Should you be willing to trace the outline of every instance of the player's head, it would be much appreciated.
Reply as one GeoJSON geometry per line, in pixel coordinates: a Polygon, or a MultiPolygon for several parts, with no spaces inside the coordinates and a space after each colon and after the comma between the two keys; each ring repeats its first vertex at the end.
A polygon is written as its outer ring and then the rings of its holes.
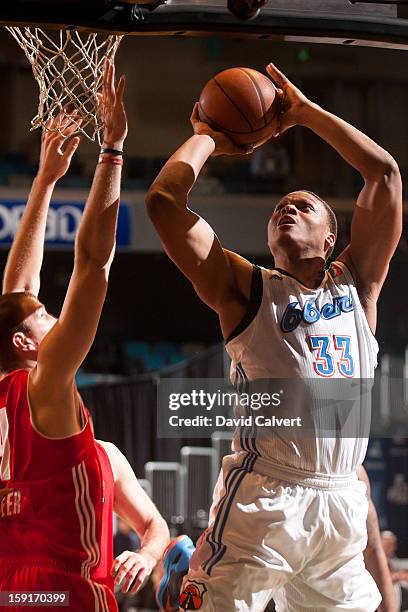
{"type": "Polygon", "coordinates": [[[292,192],[284,196],[277,204],[268,225],[268,245],[275,258],[279,251],[298,253],[307,253],[312,257],[321,256],[327,259],[332,254],[337,235],[337,220],[332,208],[322,199],[314,193],[305,190],[292,192]]]}
{"type": "Polygon", "coordinates": [[[56,322],[55,318],[47,312],[43,304],[33,295],[27,292],[17,292],[0,295],[0,372],[8,372],[21,367],[25,367],[28,363],[36,361],[40,343],[56,322]]]}

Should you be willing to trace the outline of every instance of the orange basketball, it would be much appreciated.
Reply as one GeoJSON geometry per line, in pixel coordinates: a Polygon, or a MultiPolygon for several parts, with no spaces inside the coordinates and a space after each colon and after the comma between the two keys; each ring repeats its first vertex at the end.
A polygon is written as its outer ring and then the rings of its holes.
{"type": "Polygon", "coordinates": [[[199,101],[199,114],[200,120],[206,122],[215,130],[223,132],[239,145],[258,145],[277,132],[280,106],[275,86],[269,78],[257,71],[249,68],[238,67],[222,71],[207,82],[201,93],[199,101]]]}

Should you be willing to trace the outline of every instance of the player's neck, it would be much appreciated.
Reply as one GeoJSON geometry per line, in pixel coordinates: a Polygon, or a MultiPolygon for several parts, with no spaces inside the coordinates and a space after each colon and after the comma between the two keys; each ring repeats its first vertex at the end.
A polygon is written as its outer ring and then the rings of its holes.
{"type": "Polygon", "coordinates": [[[36,361],[30,360],[26,360],[22,361],[17,361],[10,363],[6,369],[0,371],[0,381],[7,376],[13,372],[17,370],[25,369],[30,370],[36,365],[36,361]]]}
{"type": "Polygon", "coordinates": [[[25,369],[29,370],[33,369],[36,365],[37,361],[32,359],[26,358],[28,359],[22,359],[15,363],[12,369],[14,370],[21,369],[25,369]]]}
{"type": "Polygon", "coordinates": [[[313,289],[319,287],[324,277],[326,264],[325,260],[321,257],[303,258],[293,258],[286,256],[277,256],[275,259],[275,268],[283,271],[292,276],[305,286],[313,289]]]}

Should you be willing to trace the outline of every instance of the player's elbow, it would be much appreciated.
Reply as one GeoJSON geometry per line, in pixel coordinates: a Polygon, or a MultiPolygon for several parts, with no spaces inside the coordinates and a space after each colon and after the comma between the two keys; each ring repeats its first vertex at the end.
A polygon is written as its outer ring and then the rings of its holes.
{"type": "Polygon", "coordinates": [[[398,165],[392,157],[388,164],[384,168],[380,181],[381,185],[380,189],[386,196],[385,200],[388,204],[387,208],[389,214],[392,214],[395,221],[395,229],[401,236],[402,230],[402,181],[400,171],[398,165]]]}
{"type": "Polygon", "coordinates": [[[390,158],[383,168],[383,172],[382,179],[388,184],[395,186],[399,186],[401,183],[401,175],[399,167],[396,161],[392,156],[390,158]]]}
{"type": "Polygon", "coordinates": [[[400,171],[397,163],[390,155],[383,163],[379,163],[365,179],[365,184],[377,209],[382,211],[384,215],[384,221],[388,223],[392,221],[397,231],[397,224],[402,224],[402,181],[400,171]]]}
{"type": "Polygon", "coordinates": [[[2,289],[2,293],[19,293],[21,292],[28,293],[34,296],[38,296],[40,289],[40,281],[39,277],[34,279],[30,279],[22,278],[17,274],[15,278],[6,276],[3,281],[2,289]]]}
{"type": "Polygon", "coordinates": [[[115,251],[115,241],[111,244],[106,244],[98,248],[90,248],[85,244],[78,240],[75,246],[75,259],[76,265],[78,265],[83,272],[87,271],[92,274],[96,272],[103,273],[107,280],[114,257],[115,251]]]}
{"type": "Polygon", "coordinates": [[[149,189],[146,196],[146,207],[147,213],[151,221],[155,226],[157,225],[170,214],[173,208],[176,204],[174,198],[163,186],[154,183],[149,189]]]}
{"type": "Polygon", "coordinates": [[[395,187],[401,183],[401,176],[400,172],[399,167],[396,161],[391,155],[387,154],[376,166],[375,171],[372,176],[372,180],[382,183],[388,187],[395,187]]]}

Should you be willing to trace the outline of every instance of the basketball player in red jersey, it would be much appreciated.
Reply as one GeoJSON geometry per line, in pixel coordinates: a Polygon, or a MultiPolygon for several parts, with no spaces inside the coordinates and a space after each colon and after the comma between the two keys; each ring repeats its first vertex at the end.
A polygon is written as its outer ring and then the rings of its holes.
{"type": "MultiPolygon", "coordinates": [[[[152,185],[147,196],[147,210],[169,256],[192,283],[199,297],[217,313],[232,363],[231,379],[239,387],[260,379],[373,378],[378,346],[375,337],[377,300],[402,231],[402,188],[398,166],[390,154],[353,126],[308,100],[272,63],[266,69],[277,86],[282,105],[280,133],[297,124],[308,128],[334,148],[361,176],[364,182],[354,210],[350,243],[329,268],[325,267],[336,240],[336,215],[322,199],[308,191],[296,191],[284,196],[277,204],[268,223],[268,243],[276,266],[271,269],[258,268],[236,253],[224,249],[208,223],[188,207],[188,194],[210,155],[249,153],[199,120],[196,106],[192,118],[194,133],[167,162],[152,185]]],[[[234,437],[233,454],[225,457],[215,492],[208,530],[203,533],[192,556],[179,601],[181,608],[212,612],[220,610],[260,612],[273,597],[279,612],[335,611],[374,612],[381,603],[380,593],[363,563],[363,552],[367,544],[367,501],[364,484],[356,477],[367,449],[367,436],[306,437],[292,429],[287,441],[274,430],[261,437],[254,426],[240,428],[234,437]]],[[[166,572],[158,600],[166,607],[172,569],[171,547],[164,558],[166,572]]],[[[179,540],[174,547],[179,561],[181,544],[179,540]]],[[[313,403],[307,415],[313,418],[313,403]]]]}
{"type": "MultiPolygon", "coordinates": [[[[3,294],[0,300],[0,364],[3,376],[0,382],[0,592],[17,591],[20,596],[26,591],[67,592],[70,611],[118,610],[113,594],[114,579],[125,590],[137,590],[156,563],[168,540],[167,526],[139,485],[127,461],[112,444],[95,443],[89,418],[76,389],[74,376],[93,342],[106,293],[109,270],[114,255],[116,222],[119,203],[121,171],[121,152],[127,133],[127,121],[123,103],[124,77],[115,88],[114,64],[108,62],[105,69],[102,104],[105,125],[103,149],[109,149],[101,155],[76,240],[74,270],[59,319],[49,314],[38,299],[47,211],[55,183],[66,171],[80,139],[74,137],[63,150],[63,142],[76,128],[69,120],[62,125],[63,135],[46,133],[43,139],[39,172],[34,182],[23,218],[10,252],[3,279],[3,294]],[[112,507],[133,526],[144,539],[140,553],[124,553],[112,564],[112,507]]],[[[10,609],[4,600],[2,609],[10,609]]]]}

